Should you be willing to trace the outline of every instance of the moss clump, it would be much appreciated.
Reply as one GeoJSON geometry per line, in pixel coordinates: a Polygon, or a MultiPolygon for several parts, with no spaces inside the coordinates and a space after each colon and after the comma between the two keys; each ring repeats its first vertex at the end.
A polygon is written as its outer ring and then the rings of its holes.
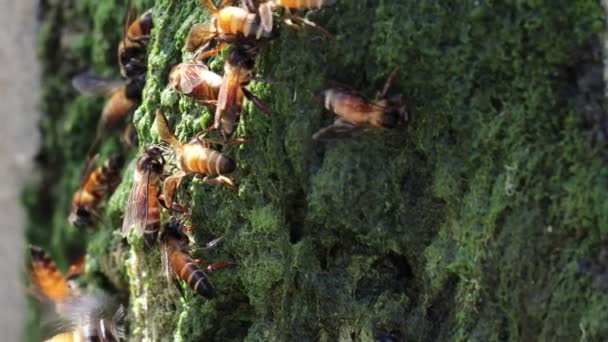
{"type": "MultiPolygon", "coordinates": [[[[365,340],[387,335],[402,340],[601,340],[607,338],[607,295],[595,285],[598,276],[580,267],[578,261],[596,257],[608,234],[608,175],[603,88],[595,47],[604,12],[596,1],[585,0],[529,3],[462,1],[455,5],[430,1],[341,1],[334,7],[309,14],[310,18],[336,35],[330,42],[310,31],[287,28],[259,54],[258,74],[283,82],[275,85],[254,83],[250,88],[270,105],[273,114],[265,115],[248,105],[237,134],[251,138],[251,143],[221,149],[238,161],[239,169],[231,176],[241,185],[238,192],[207,186],[194,179],[184,182],[178,200],[192,207],[196,242],[224,236],[224,247],[201,254],[209,261],[233,260],[237,267],[209,275],[219,294],[209,302],[185,289],[185,302],[162,282],[158,252],[146,250],[136,238],[126,259],[131,293],[131,328],[134,338],[162,340],[365,340]],[[318,145],[309,139],[314,131],[333,120],[315,99],[314,93],[335,81],[348,84],[371,96],[380,88],[389,72],[398,67],[401,73],[392,91],[406,95],[414,118],[410,127],[366,134],[353,139],[318,145]],[[581,104],[598,103],[593,112],[581,104]],[[585,86],[599,79],[600,87],[585,86]]],[[[184,51],[184,41],[190,25],[207,17],[197,1],[157,0],[144,101],[134,117],[143,144],[157,142],[153,122],[156,109],[165,112],[183,142],[207,126],[212,115],[166,86],[170,67],[190,57],[184,51]]],[[[47,150],[57,151],[65,165],[53,210],[53,234],[57,246],[75,237],[65,225],[68,194],[76,187],[81,154],[74,148],[88,136],[79,126],[89,114],[79,111],[98,104],[80,98],[68,113],[67,94],[56,105],[43,98],[49,115],[44,124],[47,150]]],[[[91,42],[79,40],[77,61],[116,71],[112,58],[104,59],[106,45],[115,46],[124,7],[86,1],[74,11],[87,11],[94,28],[91,42]]],[[[119,222],[129,186],[126,181],[108,206],[112,222],[119,222]]],[[[70,22],[61,10],[54,8],[47,19],[50,34],[70,22]]],[[[57,37],[48,34],[42,44],[48,64],[65,65],[50,53],[57,37]]],[[[64,94],[61,82],[50,80],[45,88],[64,94]]],[[[223,55],[210,61],[211,68],[221,72],[223,55]]],[[[30,208],[37,208],[36,196],[28,195],[30,208]]]]}

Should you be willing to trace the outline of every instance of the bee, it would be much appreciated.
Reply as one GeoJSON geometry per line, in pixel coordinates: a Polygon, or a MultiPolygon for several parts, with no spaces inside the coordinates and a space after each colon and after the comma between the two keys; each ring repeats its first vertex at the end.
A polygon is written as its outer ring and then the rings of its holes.
{"type": "Polygon", "coordinates": [[[230,43],[240,41],[256,41],[273,38],[272,24],[269,28],[264,29],[261,25],[261,19],[259,15],[250,12],[244,8],[229,6],[218,9],[212,0],[201,0],[201,4],[211,13],[212,17],[209,21],[192,26],[187,39],[187,48],[190,52],[194,51],[200,47],[206,45],[216,38],[222,41],[230,43]]]}
{"type": "Polygon", "coordinates": [[[146,57],[146,50],[147,44],[150,38],[151,29],[153,28],[152,11],[151,9],[143,14],[129,25],[130,17],[130,10],[125,21],[125,31],[123,39],[119,44],[117,52],[121,75],[126,78],[134,77],[145,73],[147,68],[146,57]]]}
{"type": "Polygon", "coordinates": [[[229,178],[222,175],[232,173],[236,168],[236,164],[234,160],[227,156],[208,147],[210,142],[222,144],[237,144],[245,141],[241,139],[237,139],[229,141],[221,141],[209,139],[199,139],[198,135],[190,142],[186,144],[182,144],[174,135],[164,114],[159,111],[156,115],[157,128],[160,139],[169,145],[173,148],[177,165],[179,171],[165,179],[163,185],[163,192],[165,204],[170,207],[173,202],[173,196],[183,177],[189,174],[196,174],[203,177],[202,181],[206,184],[222,184],[234,189],[238,186],[229,178]]]}
{"type": "Polygon", "coordinates": [[[337,0],[309,0],[305,1],[299,0],[269,0],[261,4],[258,9],[259,15],[261,19],[261,25],[264,30],[271,30],[273,26],[273,9],[283,9],[285,12],[282,20],[286,22],[288,25],[295,26],[294,21],[298,22],[311,28],[331,39],[332,35],[324,29],[312,22],[304,18],[291,13],[292,10],[302,10],[317,9],[334,5],[337,0]]]}
{"type": "Polygon", "coordinates": [[[90,72],[86,72],[75,76],[72,80],[72,84],[75,89],[82,93],[98,94],[111,93],[103,106],[97,129],[97,135],[95,140],[89,149],[88,156],[90,157],[95,154],[99,146],[106,137],[124,124],[128,115],[134,111],[139,105],[141,101],[142,92],[145,85],[145,75],[138,75],[125,81],[119,80],[108,80],[100,77],[90,72]]]}
{"type": "Polygon", "coordinates": [[[206,65],[199,63],[184,62],[177,65],[171,70],[169,77],[169,83],[171,87],[187,96],[191,97],[203,105],[211,105],[217,103],[220,88],[222,84],[222,77],[214,72],[209,70],[206,65]]]}
{"type": "Polygon", "coordinates": [[[232,47],[224,66],[224,74],[218,96],[214,122],[210,129],[213,130],[219,129],[224,137],[230,137],[234,132],[242,110],[243,102],[245,97],[255,105],[259,109],[268,113],[268,108],[266,104],[245,88],[251,81],[255,73],[255,62],[254,57],[257,52],[257,49],[244,45],[239,44],[232,47]]]}
{"type": "Polygon", "coordinates": [[[313,136],[313,140],[327,140],[348,137],[357,132],[362,130],[384,128],[393,128],[401,123],[408,123],[409,119],[407,108],[402,102],[401,95],[387,100],[386,95],[397,74],[397,70],[394,70],[389,76],[384,86],[383,90],[375,99],[370,101],[361,95],[351,90],[340,88],[331,88],[322,92],[323,101],[326,109],[335,113],[337,117],[333,124],[317,131],[313,136]]]}
{"type": "Polygon", "coordinates": [[[99,217],[97,210],[103,205],[103,201],[106,196],[114,191],[121,180],[120,171],[124,163],[124,159],[122,155],[114,155],[101,166],[94,168],[96,158],[93,158],[88,164],[83,175],[80,188],[74,193],[72,201],[72,209],[69,218],[69,222],[78,228],[83,229],[94,225],[94,219],[99,217]]]}
{"type": "Polygon", "coordinates": [[[135,227],[136,231],[140,237],[143,233],[146,243],[151,247],[156,240],[158,232],[160,228],[160,206],[159,197],[161,189],[161,178],[164,169],[165,161],[162,155],[162,150],[157,146],[151,145],[146,148],[142,156],[137,160],[136,167],[133,178],[133,185],[127,202],[127,206],[123,222],[122,229],[123,235],[127,234],[131,227],[135,227]]]}
{"type": "MultiPolygon", "coordinates": [[[[192,290],[204,297],[213,299],[215,292],[205,272],[199,267],[200,261],[193,259],[189,252],[192,248],[189,245],[189,237],[183,232],[184,227],[182,223],[173,219],[165,224],[161,238],[161,253],[163,268],[163,272],[168,282],[171,281],[173,273],[185,281],[192,290]]],[[[206,271],[210,272],[234,265],[230,262],[219,262],[207,266],[206,271]]],[[[221,238],[211,241],[205,248],[209,248],[217,245],[221,238]]]]}
{"type": "Polygon", "coordinates": [[[112,342],[125,340],[126,336],[125,326],[126,310],[122,304],[117,304],[109,295],[102,291],[98,291],[71,298],[66,302],[63,316],[64,324],[67,331],[56,335],[45,341],[99,341],[112,342]],[[113,311],[114,313],[110,318],[113,311]]]}
{"type": "Polygon", "coordinates": [[[63,302],[69,298],[78,294],[77,289],[70,282],[83,273],[84,258],[80,259],[77,263],[71,266],[67,276],[60,272],[53,259],[41,248],[37,246],[30,245],[31,263],[30,279],[34,287],[34,291],[56,304],[63,302]]]}

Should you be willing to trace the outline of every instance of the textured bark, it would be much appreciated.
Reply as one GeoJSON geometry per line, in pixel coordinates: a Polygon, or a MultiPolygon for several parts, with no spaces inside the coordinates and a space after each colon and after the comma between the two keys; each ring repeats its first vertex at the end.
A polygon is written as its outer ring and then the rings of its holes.
{"type": "MultiPolygon", "coordinates": [[[[274,85],[255,83],[249,88],[270,105],[272,114],[266,115],[247,105],[236,135],[252,138],[245,146],[222,148],[240,165],[232,177],[241,185],[238,192],[189,180],[182,185],[178,200],[191,206],[195,241],[202,242],[224,235],[224,247],[200,256],[212,261],[234,260],[237,267],[209,275],[219,294],[213,301],[194,295],[185,287],[186,301],[162,279],[159,251],[146,249],[140,239],[129,237],[130,248],[106,228],[88,236],[89,270],[105,272],[115,285],[130,291],[130,331],[135,340],[277,340],[364,341],[390,335],[396,340],[602,340],[608,338],[608,260],[608,176],[603,73],[599,34],[603,29],[603,9],[598,1],[460,1],[457,5],[434,1],[345,1],[307,16],[336,35],[332,42],[313,32],[282,27],[279,37],[264,48],[258,61],[258,75],[283,82],[274,85]],[[333,82],[345,83],[372,97],[395,67],[401,71],[392,92],[406,95],[414,118],[410,127],[365,134],[352,139],[323,144],[313,142],[310,137],[319,128],[333,121],[313,95],[333,82]]],[[[90,65],[103,74],[118,76],[114,49],[120,36],[125,7],[108,1],[51,4],[45,18],[47,28],[40,42],[47,78],[43,103],[46,156],[50,195],[28,197],[32,212],[52,195],[53,209],[32,218],[32,226],[51,221],[52,232],[30,230],[30,240],[49,239],[57,252],[86,238],[69,227],[65,219],[102,100],[74,95],[65,83],[75,71],[90,65]]],[[[166,114],[183,142],[212,122],[210,112],[166,87],[170,67],[190,57],[183,46],[190,26],[207,18],[198,1],[157,0],[154,6],[155,27],[149,50],[149,69],[143,103],[133,116],[143,145],[158,142],[152,120],[158,108],[166,114]]],[[[118,228],[131,184],[132,162],[123,182],[107,206],[106,214],[118,228]]],[[[211,69],[222,73],[223,55],[210,61],[211,69]]],[[[118,147],[116,141],[104,146],[104,154],[118,147]]],[[[140,11],[151,3],[137,2],[140,11]]]]}

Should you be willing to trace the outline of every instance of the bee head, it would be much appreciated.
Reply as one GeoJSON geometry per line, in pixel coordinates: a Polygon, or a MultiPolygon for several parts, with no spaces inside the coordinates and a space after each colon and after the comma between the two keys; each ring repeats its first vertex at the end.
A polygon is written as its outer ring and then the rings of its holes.
{"type": "Polygon", "coordinates": [[[138,74],[132,78],[127,82],[125,92],[125,96],[130,99],[140,100],[141,98],[143,89],[145,85],[145,74],[138,74]]]}
{"type": "Polygon", "coordinates": [[[145,148],[144,154],[139,158],[137,166],[138,170],[148,170],[155,173],[160,174],[162,173],[165,161],[164,161],[162,148],[156,145],[150,145],[145,148]]]}
{"type": "Polygon", "coordinates": [[[81,230],[86,229],[92,227],[95,223],[95,216],[89,208],[83,207],[79,207],[71,213],[68,218],[69,223],[81,230]]]}

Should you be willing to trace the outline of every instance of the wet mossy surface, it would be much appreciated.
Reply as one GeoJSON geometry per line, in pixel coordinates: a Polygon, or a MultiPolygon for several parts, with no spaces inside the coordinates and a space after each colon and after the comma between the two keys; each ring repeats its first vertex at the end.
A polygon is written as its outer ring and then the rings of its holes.
{"type": "MultiPolygon", "coordinates": [[[[608,169],[606,147],[608,117],[604,105],[601,57],[597,53],[604,12],[596,1],[463,1],[453,4],[431,1],[345,1],[307,16],[336,35],[332,42],[313,32],[283,27],[278,38],[261,50],[257,65],[259,76],[279,81],[275,84],[253,83],[249,88],[270,105],[271,114],[263,114],[248,104],[236,134],[251,139],[246,145],[220,148],[238,161],[238,170],[230,176],[240,184],[238,192],[222,187],[210,187],[191,177],[183,183],[177,199],[192,208],[193,236],[199,244],[223,235],[225,242],[221,248],[194,254],[207,261],[234,260],[236,267],[208,275],[218,294],[212,301],[193,294],[183,283],[185,298],[161,276],[160,253],[133,236],[126,243],[109,231],[119,227],[131,183],[133,163],[125,169],[124,180],[105,208],[110,226],[86,235],[69,227],[66,218],[103,99],[76,95],[68,86],[70,76],[89,67],[106,76],[118,77],[114,48],[120,38],[126,5],[107,1],[49,2],[43,20],[40,48],[45,74],[42,102],[44,145],[40,160],[44,176],[23,195],[32,215],[27,239],[48,248],[63,268],[67,266],[66,247],[90,251],[89,269],[105,273],[114,285],[130,293],[130,332],[133,340],[364,341],[388,335],[397,340],[603,340],[608,338],[608,251],[608,169]],[[413,119],[409,127],[362,134],[354,139],[315,144],[310,135],[332,121],[314,94],[337,81],[373,97],[395,67],[400,74],[391,92],[406,96],[413,119]]],[[[154,5],[155,27],[149,49],[149,67],[143,103],[133,116],[143,145],[158,142],[153,122],[156,110],[164,111],[180,139],[185,142],[212,122],[210,112],[166,87],[170,67],[190,57],[183,47],[190,26],[207,18],[198,1],[157,0],[154,5]]],[[[222,73],[223,55],[209,61],[212,69],[222,73]]],[[[112,140],[102,150],[107,155],[120,146],[112,140]]],[[[137,1],[134,5],[140,12],[153,3],[137,1]]]]}

